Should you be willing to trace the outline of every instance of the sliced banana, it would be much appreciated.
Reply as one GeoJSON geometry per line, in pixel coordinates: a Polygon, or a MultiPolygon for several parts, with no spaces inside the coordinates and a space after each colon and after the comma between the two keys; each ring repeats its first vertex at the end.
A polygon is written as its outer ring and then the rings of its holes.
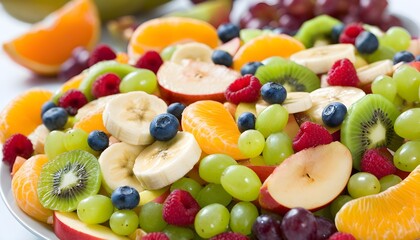
{"type": "Polygon", "coordinates": [[[117,188],[121,186],[130,186],[136,189],[139,193],[144,190],[140,183],[134,175],[133,170],[134,163],[137,157],[140,153],[145,147],[143,146],[137,146],[128,144],[123,142],[114,143],[102,152],[98,160],[100,165],[102,176],[102,185],[106,191],[110,194],[117,188]]]}
{"type": "Polygon", "coordinates": [[[355,51],[355,47],[351,44],[332,44],[334,45],[322,46],[308,49],[300,51],[290,56],[290,60],[295,62],[308,68],[317,74],[326,73],[333,65],[336,61],[341,59],[348,58],[353,64],[356,60],[355,51]]]}
{"type": "Polygon", "coordinates": [[[171,61],[176,63],[180,63],[186,59],[188,59],[196,61],[208,62],[212,62],[211,58],[213,50],[207,45],[202,43],[194,42],[190,42],[188,43],[182,44],[177,46],[175,51],[174,51],[170,60],[171,61]]]}
{"type": "Polygon", "coordinates": [[[92,101],[91,101],[79,109],[78,110],[76,115],[75,116],[76,121],[81,119],[86,116],[92,113],[93,112],[99,111],[103,111],[103,110],[108,102],[112,99],[121,94],[113,94],[115,95],[104,96],[106,97],[101,97],[92,101]]]}
{"type": "Polygon", "coordinates": [[[106,105],[103,114],[103,122],[105,127],[112,136],[123,142],[134,145],[146,145],[151,144],[154,140],[149,131],[150,124],[153,118],[157,115],[166,112],[167,108],[167,104],[161,99],[153,95],[151,95],[141,91],[128,92],[130,93],[121,94],[111,99],[106,105]]]}
{"type": "Polygon", "coordinates": [[[363,67],[357,69],[357,75],[360,81],[360,85],[365,85],[373,82],[375,78],[381,75],[391,75],[393,72],[393,63],[392,61],[387,59],[387,60],[378,61],[363,67]]]}
{"type": "Polygon", "coordinates": [[[135,161],[133,169],[134,174],[140,182],[143,188],[148,189],[159,189],[169,185],[182,177],[192,169],[199,160],[201,155],[201,149],[193,135],[187,132],[178,132],[174,138],[168,141],[157,141],[144,149],[139,155],[135,161]]]}
{"type": "MultiPolygon", "coordinates": [[[[307,92],[289,92],[288,94],[287,92],[287,97],[285,100],[281,105],[287,110],[289,114],[292,114],[305,111],[311,108],[312,106],[312,100],[309,93],[307,92]]],[[[269,103],[265,102],[265,101],[261,99],[255,104],[256,111],[257,117],[268,105],[269,107],[269,103]]]]}

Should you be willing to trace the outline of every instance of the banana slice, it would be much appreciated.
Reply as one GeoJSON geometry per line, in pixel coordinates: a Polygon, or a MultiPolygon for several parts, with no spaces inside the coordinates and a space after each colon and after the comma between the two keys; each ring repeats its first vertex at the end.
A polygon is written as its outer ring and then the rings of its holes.
{"type": "Polygon", "coordinates": [[[196,42],[190,42],[188,43],[182,44],[177,46],[175,51],[174,51],[170,60],[171,61],[177,63],[181,63],[183,60],[188,59],[196,61],[208,62],[212,62],[211,56],[213,51],[210,47],[205,44],[196,42]]]}
{"type": "Polygon", "coordinates": [[[91,101],[82,107],[78,110],[76,115],[75,116],[76,121],[81,119],[86,116],[92,113],[93,112],[99,111],[103,111],[103,110],[108,102],[112,99],[121,94],[113,94],[115,95],[104,96],[106,97],[101,97],[92,101],[91,101]]]}
{"type": "Polygon", "coordinates": [[[143,146],[137,146],[128,144],[123,142],[113,144],[103,151],[98,160],[99,162],[102,174],[102,185],[106,191],[110,194],[117,188],[121,186],[130,186],[136,189],[139,193],[144,190],[140,183],[137,179],[133,173],[133,169],[134,163],[137,157],[140,153],[145,147],[143,146]]]}
{"type": "Polygon", "coordinates": [[[157,141],[144,149],[136,159],[133,169],[134,174],[140,182],[143,188],[148,189],[159,189],[169,185],[182,177],[192,169],[199,160],[201,155],[201,149],[193,135],[187,132],[178,132],[174,138],[168,141],[157,141]]]}
{"type": "MultiPolygon", "coordinates": [[[[312,100],[310,94],[307,92],[289,92],[288,94],[287,92],[287,97],[283,103],[281,105],[290,113],[288,114],[292,114],[305,111],[311,108],[312,106],[312,100]]],[[[269,103],[265,102],[265,101],[261,99],[255,104],[256,111],[257,117],[268,105],[269,107],[269,103]]]]}
{"type": "Polygon", "coordinates": [[[104,125],[111,135],[123,142],[134,145],[146,145],[151,144],[154,140],[149,131],[150,124],[153,118],[157,115],[166,112],[167,108],[167,104],[161,99],[153,95],[151,95],[141,91],[135,91],[116,96],[109,101],[106,105],[103,114],[103,121],[104,125]]]}
{"type": "Polygon", "coordinates": [[[351,44],[332,44],[334,45],[323,46],[312,48],[306,50],[300,51],[290,56],[290,60],[295,62],[308,68],[317,74],[326,73],[333,65],[336,61],[345,58],[349,59],[353,64],[356,60],[355,51],[355,47],[351,44]]]}
{"type": "Polygon", "coordinates": [[[360,85],[365,85],[370,83],[374,81],[375,78],[381,75],[391,75],[393,72],[393,62],[390,60],[383,60],[381,61],[375,62],[366,66],[357,69],[357,75],[360,81],[360,85]]]}

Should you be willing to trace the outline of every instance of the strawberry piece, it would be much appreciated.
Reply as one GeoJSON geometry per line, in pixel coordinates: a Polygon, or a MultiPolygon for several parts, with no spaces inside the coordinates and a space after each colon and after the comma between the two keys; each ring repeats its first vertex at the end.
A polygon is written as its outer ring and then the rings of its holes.
{"type": "Polygon", "coordinates": [[[293,140],[293,148],[295,152],[297,152],[307,148],[314,147],[319,145],[328,144],[332,142],[333,138],[326,128],[321,125],[308,121],[302,124],[298,132],[293,140]]]}
{"type": "Polygon", "coordinates": [[[412,67],[413,67],[418,71],[420,71],[420,61],[413,61],[409,63],[408,64],[412,67]]]}
{"type": "Polygon", "coordinates": [[[75,89],[71,89],[67,91],[59,98],[58,105],[58,106],[64,108],[68,113],[68,114],[73,116],[77,114],[78,109],[79,109],[89,102],[88,101],[86,97],[80,90],[75,89]]]}
{"type": "Polygon", "coordinates": [[[94,83],[92,85],[92,95],[96,98],[102,97],[119,93],[119,87],[121,80],[116,74],[111,73],[107,73],[98,77],[94,83]]]}
{"type": "Polygon", "coordinates": [[[262,85],[258,79],[254,75],[248,74],[244,76],[237,79],[232,83],[228,87],[225,92],[225,96],[228,101],[238,105],[241,102],[253,102],[257,101],[260,95],[260,89],[262,85]]]}
{"type": "Polygon", "coordinates": [[[91,66],[101,61],[112,60],[116,58],[117,56],[113,49],[106,44],[99,44],[99,45],[95,47],[95,48],[91,53],[88,61],[88,65],[91,66]]]}
{"type": "Polygon", "coordinates": [[[351,23],[346,26],[342,32],[339,37],[339,42],[342,43],[349,43],[354,45],[357,37],[360,33],[364,31],[364,29],[362,25],[358,23],[351,23]]]}
{"type": "Polygon", "coordinates": [[[226,232],[219,234],[209,239],[212,240],[246,240],[250,239],[246,236],[239,233],[231,232],[226,232]]]}
{"type": "Polygon", "coordinates": [[[32,155],[34,151],[32,143],[25,135],[21,134],[18,133],[13,135],[7,139],[3,146],[2,152],[3,154],[3,161],[11,167],[13,166],[17,156],[19,156],[26,159],[32,156],[32,155]]]}
{"type": "Polygon", "coordinates": [[[328,238],[328,240],[356,240],[356,239],[352,234],[340,232],[337,232],[335,233],[328,238]]]}
{"type": "Polygon", "coordinates": [[[186,226],[193,223],[196,215],[200,209],[199,205],[189,192],[181,189],[177,189],[172,191],[166,199],[163,204],[163,219],[169,224],[180,226],[186,226]]]}
{"type": "Polygon", "coordinates": [[[165,233],[161,232],[153,232],[149,233],[141,237],[143,238],[140,239],[145,240],[169,240],[169,238],[165,233]]]}
{"type": "Polygon", "coordinates": [[[140,68],[147,69],[152,71],[156,74],[163,63],[163,61],[159,53],[155,51],[147,51],[139,58],[135,65],[135,67],[140,68]]]}
{"type": "Polygon", "coordinates": [[[346,59],[341,59],[335,62],[332,67],[329,71],[327,75],[327,81],[329,85],[338,86],[354,86],[354,87],[358,86],[358,85],[360,81],[358,78],[356,70],[353,64],[351,63],[349,59],[345,58],[346,59]]]}
{"type": "Polygon", "coordinates": [[[361,171],[370,173],[374,175],[379,179],[390,174],[394,174],[397,170],[393,163],[392,158],[391,159],[384,154],[381,150],[377,149],[369,149],[364,152],[364,153],[362,157],[361,164],[361,171]]]}

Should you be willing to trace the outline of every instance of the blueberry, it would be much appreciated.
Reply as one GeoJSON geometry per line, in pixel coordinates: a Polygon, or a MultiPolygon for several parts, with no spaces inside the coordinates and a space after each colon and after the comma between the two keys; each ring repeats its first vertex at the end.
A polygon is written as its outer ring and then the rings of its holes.
{"type": "Polygon", "coordinates": [[[128,186],[121,186],[114,190],[111,195],[111,199],[113,204],[116,208],[120,210],[125,209],[132,209],[138,206],[138,205],[140,201],[140,197],[139,193],[135,188],[128,186]]]}
{"type": "Polygon", "coordinates": [[[212,55],[212,61],[216,64],[223,65],[227,67],[228,67],[232,66],[233,62],[233,58],[232,57],[228,52],[221,50],[215,50],[212,55]]]}
{"type": "Polygon", "coordinates": [[[218,27],[217,32],[219,38],[223,43],[227,42],[236,37],[239,37],[240,29],[239,27],[231,23],[224,23],[226,24],[222,24],[218,27]]]}
{"type": "Polygon", "coordinates": [[[363,31],[363,32],[359,34],[356,38],[355,43],[356,49],[357,49],[359,53],[366,54],[370,54],[374,52],[378,49],[379,45],[379,42],[377,37],[372,33],[367,31],[363,31]]]}
{"type": "Polygon", "coordinates": [[[170,104],[167,109],[167,113],[169,113],[173,115],[177,118],[179,122],[181,122],[182,114],[182,113],[186,107],[184,104],[177,102],[170,104]]]}
{"type": "Polygon", "coordinates": [[[260,90],[261,96],[264,100],[270,104],[279,104],[283,103],[287,96],[287,92],[285,88],[280,84],[275,82],[268,82],[263,85],[260,90]]]}
{"type": "Polygon", "coordinates": [[[339,42],[339,38],[345,27],[345,25],[343,24],[339,24],[335,25],[332,29],[331,34],[331,38],[333,42],[333,43],[337,43],[339,42]]]}
{"type": "Polygon", "coordinates": [[[169,113],[164,113],[156,116],[152,121],[150,125],[150,133],[156,140],[161,141],[167,141],[173,138],[177,134],[179,126],[179,122],[177,118],[173,115],[169,113]]]}
{"type": "Polygon", "coordinates": [[[255,75],[256,72],[259,67],[264,65],[260,62],[258,62],[252,61],[254,62],[249,62],[242,66],[241,70],[240,71],[242,76],[247,75],[245,74],[250,74],[255,75]]]}
{"type": "Polygon", "coordinates": [[[88,144],[93,150],[98,151],[102,151],[106,149],[108,147],[109,143],[109,139],[106,133],[102,131],[96,130],[93,131],[89,133],[87,141],[88,141],[88,144]]]}
{"type": "Polygon", "coordinates": [[[42,119],[43,123],[50,131],[63,129],[68,120],[68,115],[67,111],[63,108],[59,107],[53,107],[48,110],[42,115],[42,119]]]}
{"type": "Polygon", "coordinates": [[[250,129],[255,129],[255,126],[256,118],[254,114],[250,112],[244,112],[238,117],[237,122],[238,130],[239,128],[240,132],[243,132],[250,129]]]}
{"type": "Polygon", "coordinates": [[[41,116],[48,110],[54,107],[58,107],[57,106],[53,101],[48,101],[44,103],[41,108],[41,116]]]}
{"type": "Polygon", "coordinates": [[[415,57],[411,52],[407,51],[402,51],[398,52],[394,55],[393,60],[394,64],[396,64],[400,62],[411,62],[415,60],[415,57]]]}
{"type": "Polygon", "coordinates": [[[343,104],[339,102],[332,102],[323,109],[322,116],[323,123],[328,126],[333,127],[339,126],[342,122],[347,112],[347,107],[343,104]]]}

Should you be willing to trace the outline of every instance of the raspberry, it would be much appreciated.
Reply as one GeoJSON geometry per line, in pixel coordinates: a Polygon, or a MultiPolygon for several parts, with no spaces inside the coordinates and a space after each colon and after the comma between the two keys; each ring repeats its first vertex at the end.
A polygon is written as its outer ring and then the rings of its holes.
{"type": "Polygon", "coordinates": [[[328,238],[328,240],[356,240],[356,239],[352,234],[340,232],[337,232],[335,233],[328,238]]]}
{"type": "Polygon", "coordinates": [[[89,102],[88,101],[85,95],[80,91],[76,89],[71,89],[67,91],[59,98],[58,105],[58,106],[64,108],[68,113],[68,114],[73,116],[77,114],[78,109],[79,109],[89,102]]]}
{"type": "Polygon", "coordinates": [[[385,176],[390,174],[394,174],[397,170],[392,161],[392,157],[391,159],[384,154],[381,150],[377,149],[369,149],[364,152],[364,153],[362,157],[361,164],[361,171],[370,173],[374,175],[379,179],[385,176]]]}
{"type": "Polygon", "coordinates": [[[147,69],[152,71],[156,74],[163,63],[163,61],[159,53],[155,51],[147,51],[139,58],[134,67],[147,69]]]}
{"type": "Polygon", "coordinates": [[[169,224],[180,226],[185,226],[193,223],[196,215],[200,209],[199,205],[189,192],[184,190],[177,189],[172,191],[169,195],[165,200],[163,204],[163,219],[169,224]]]}
{"type": "Polygon", "coordinates": [[[295,152],[308,148],[317,146],[319,145],[328,144],[332,142],[333,138],[326,128],[318,124],[308,121],[303,123],[300,127],[300,129],[297,134],[293,140],[293,148],[295,152]]]}
{"type": "Polygon", "coordinates": [[[360,33],[364,31],[364,29],[362,25],[358,23],[351,23],[346,26],[340,35],[339,40],[340,43],[349,43],[354,45],[357,37],[360,33]]]}
{"type": "Polygon", "coordinates": [[[149,233],[141,237],[143,238],[140,239],[145,240],[169,240],[169,238],[165,233],[161,232],[153,232],[149,233]]]}
{"type": "Polygon", "coordinates": [[[260,95],[260,89],[262,85],[258,79],[252,75],[248,74],[244,76],[237,79],[229,85],[225,92],[225,96],[228,101],[238,105],[241,102],[253,102],[257,101],[260,95]]]}
{"type": "Polygon", "coordinates": [[[102,97],[119,93],[119,87],[121,80],[116,74],[110,73],[105,73],[107,74],[100,75],[95,81],[92,85],[92,94],[95,98],[99,98],[102,97]]]}
{"type": "Polygon", "coordinates": [[[346,59],[342,59],[335,62],[332,67],[329,71],[327,77],[327,81],[329,85],[338,86],[352,86],[356,87],[358,85],[359,81],[354,65],[347,59],[345,58],[346,59]]]}
{"type": "Polygon", "coordinates": [[[212,240],[246,240],[250,239],[248,237],[243,235],[239,233],[231,232],[226,232],[219,234],[209,239],[212,240]]]}
{"type": "Polygon", "coordinates": [[[91,66],[101,61],[110,60],[112,60],[116,58],[117,56],[113,49],[108,46],[107,44],[99,44],[91,53],[88,61],[88,65],[91,66]]]}
{"type": "Polygon", "coordinates": [[[2,152],[3,154],[3,161],[7,163],[8,165],[12,167],[14,163],[17,156],[19,156],[27,159],[27,158],[31,157],[34,151],[32,143],[27,137],[23,135],[18,133],[13,135],[7,139],[3,146],[2,152]]]}

